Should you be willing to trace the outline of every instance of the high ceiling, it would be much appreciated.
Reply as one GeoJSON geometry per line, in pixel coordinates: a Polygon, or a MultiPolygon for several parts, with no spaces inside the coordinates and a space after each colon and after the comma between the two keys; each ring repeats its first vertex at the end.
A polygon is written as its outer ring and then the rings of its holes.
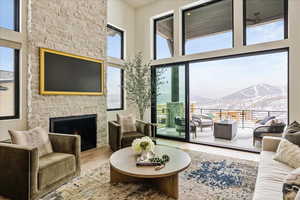
{"type": "Polygon", "coordinates": [[[141,7],[143,6],[151,3],[156,1],[158,0],[125,0],[127,3],[135,8],[141,7]]]}

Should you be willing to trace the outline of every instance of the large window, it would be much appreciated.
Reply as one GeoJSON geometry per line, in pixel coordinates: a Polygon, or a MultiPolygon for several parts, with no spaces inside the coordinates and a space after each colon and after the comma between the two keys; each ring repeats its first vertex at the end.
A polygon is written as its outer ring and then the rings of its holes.
{"type": "Polygon", "coordinates": [[[123,31],[117,28],[110,25],[107,25],[107,55],[110,57],[118,58],[119,59],[123,59],[124,57],[124,35],[123,31]]]}
{"type": "Polygon", "coordinates": [[[232,0],[215,0],[204,4],[202,4],[196,7],[188,9],[183,11],[183,54],[191,54],[217,50],[221,49],[232,48],[233,46],[233,5],[232,0]]]}
{"type": "Polygon", "coordinates": [[[19,117],[19,51],[14,49],[9,48],[0,46],[0,119],[10,119],[19,117]]]}
{"type": "Polygon", "coordinates": [[[107,69],[107,109],[110,110],[122,110],[124,106],[123,86],[123,70],[119,68],[115,67],[108,66],[107,69]]]}
{"type": "Polygon", "coordinates": [[[244,0],[244,25],[245,23],[244,32],[244,44],[247,45],[273,41],[280,40],[287,38],[287,0],[244,0]]]}
{"type": "Polygon", "coordinates": [[[12,30],[19,31],[19,0],[1,0],[0,3],[0,27],[12,30]]]}
{"type": "Polygon", "coordinates": [[[173,27],[173,15],[170,15],[157,19],[154,20],[154,59],[159,59],[172,57],[174,53],[174,46],[173,27]]]}

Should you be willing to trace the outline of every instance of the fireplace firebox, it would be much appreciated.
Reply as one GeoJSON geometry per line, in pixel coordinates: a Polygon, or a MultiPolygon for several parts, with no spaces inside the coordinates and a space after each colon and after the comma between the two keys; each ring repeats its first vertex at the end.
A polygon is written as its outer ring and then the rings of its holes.
{"type": "Polygon", "coordinates": [[[57,133],[67,134],[80,135],[81,137],[81,151],[84,151],[89,149],[96,148],[97,138],[97,117],[96,113],[91,115],[87,115],[75,116],[64,117],[50,118],[50,132],[57,133]]]}

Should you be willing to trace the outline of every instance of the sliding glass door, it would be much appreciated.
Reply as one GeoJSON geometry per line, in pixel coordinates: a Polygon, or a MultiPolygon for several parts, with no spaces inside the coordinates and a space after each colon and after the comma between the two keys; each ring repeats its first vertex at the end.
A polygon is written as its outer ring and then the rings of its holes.
{"type": "MultiPolygon", "coordinates": [[[[277,51],[275,52],[246,55],[206,61],[192,62],[189,65],[189,83],[190,109],[191,123],[195,124],[197,132],[190,132],[190,142],[227,146],[255,151],[259,151],[261,147],[261,142],[255,142],[254,136],[267,135],[273,135],[269,130],[272,124],[280,130],[281,123],[288,124],[288,95],[287,91],[288,75],[288,51],[277,51]],[[259,123],[260,120],[266,121],[266,123],[259,123]]],[[[276,135],[280,136],[280,132],[276,135]]]]}
{"type": "Polygon", "coordinates": [[[162,66],[154,66],[152,69],[152,77],[156,82],[155,86],[151,89],[156,92],[152,104],[152,121],[158,124],[156,135],[159,137],[164,137],[196,143],[240,149],[252,151],[260,151],[261,147],[261,142],[255,140],[255,137],[260,135],[258,127],[275,125],[279,127],[288,124],[288,49],[274,50],[229,56],[220,58],[191,61],[181,64],[169,64],[162,66]],[[269,122],[263,124],[260,122],[269,122]]]}
{"type": "Polygon", "coordinates": [[[158,124],[157,131],[158,136],[175,138],[186,139],[186,105],[185,76],[186,78],[185,65],[169,65],[166,67],[158,67],[154,68],[153,73],[153,77],[155,77],[155,88],[156,94],[154,98],[152,113],[152,120],[158,124]]]}

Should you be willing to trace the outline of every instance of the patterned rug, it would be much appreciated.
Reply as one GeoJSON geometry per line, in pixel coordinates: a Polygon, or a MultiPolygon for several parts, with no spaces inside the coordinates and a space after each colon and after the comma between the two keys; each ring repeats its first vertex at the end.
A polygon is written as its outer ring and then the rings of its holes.
{"type": "MultiPolygon", "coordinates": [[[[187,151],[190,155],[192,159],[192,163],[190,167],[180,174],[180,199],[185,200],[251,200],[253,194],[257,172],[257,163],[249,161],[220,156],[193,151],[187,151]]],[[[82,176],[75,179],[69,183],[64,185],[57,190],[44,197],[42,200],[128,200],[171,200],[172,198],[166,196],[158,191],[150,185],[142,184],[125,184],[121,183],[115,184],[110,184],[109,171],[109,164],[105,163],[100,168],[84,173],[82,176]]]]}

